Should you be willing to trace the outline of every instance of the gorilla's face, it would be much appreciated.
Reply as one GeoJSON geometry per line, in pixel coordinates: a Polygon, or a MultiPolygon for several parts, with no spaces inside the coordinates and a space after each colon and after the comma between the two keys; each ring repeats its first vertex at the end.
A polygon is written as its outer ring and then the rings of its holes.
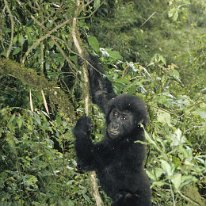
{"type": "Polygon", "coordinates": [[[107,133],[109,137],[109,138],[113,139],[126,136],[127,135],[131,133],[135,127],[134,114],[133,116],[132,112],[125,110],[126,111],[121,111],[116,108],[113,108],[109,114],[108,125],[107,129],[107,133]]]}

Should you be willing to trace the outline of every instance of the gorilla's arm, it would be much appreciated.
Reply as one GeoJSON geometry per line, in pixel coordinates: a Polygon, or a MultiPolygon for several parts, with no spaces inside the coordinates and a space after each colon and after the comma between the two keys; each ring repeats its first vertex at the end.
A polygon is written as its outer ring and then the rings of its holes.
{"type": "Polygon", "coordinates": [[[93,170],[94,168],[94,145],[91,140],[90,138],[91,130],[91,121],[88,117],[84,116],[78,120],[76,125],[73,130],[73,133],[76,138],[75,145],[77,160],[78,168],[84,170],[93,170]]]}
{"type": "Polygon", "coordinates": [[[105,113],[106,111],[106,106],[108,102],[111,98],[115,97],[116,95],[114,91],[111,83],[107,77],[105,75],[102,67],[97,57],[90,55],[88,59],[89,63],[88,69],[89,73],[90,86],[90,90],[92,98],[92,102],[98,105],[103,112],[105,113]]]}
{"type": "Polygon", "coordinates": [[[93,143],[90,137],[91,135],[91,130],[92,126],[90,118],[86,116],[83,116],[78,120],[76,125],[73,130],[73,133],[76,138],[75,145],[77,160],[78,168],[81,170],[89,171],[98,169],[99,168],[104,167],[108,160],[103,156],[105,156],[112,155],[109,153],[111,153],[107,143],[104,141],[101,142],[96,144],[93,143]]]}

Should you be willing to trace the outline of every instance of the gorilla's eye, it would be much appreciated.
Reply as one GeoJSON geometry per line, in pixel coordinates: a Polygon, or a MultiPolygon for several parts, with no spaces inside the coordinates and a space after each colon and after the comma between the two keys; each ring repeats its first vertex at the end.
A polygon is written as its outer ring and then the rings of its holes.
{"type": "Polygon", "coordinates": [[[113,116],[117,117],[119,115],[118,111],[113,110],[115,111],[113,111],[113,116]]]}
{"type": "Polygon", "coordinates": [[[127,115],[122,115],[121,119],[123,120],[127,120],[127,115]]]}

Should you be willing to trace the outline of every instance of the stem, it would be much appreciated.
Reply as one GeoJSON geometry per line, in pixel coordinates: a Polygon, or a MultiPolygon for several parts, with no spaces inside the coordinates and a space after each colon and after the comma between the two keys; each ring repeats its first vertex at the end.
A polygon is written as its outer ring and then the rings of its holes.
{"type": "MultiPolygon", "coordinates": [[[[76,0],[76,4],[77,8],[75,13],[75,17],[73,18],[72,33],[71,31],[72,35],[73,41],[80,58],[85,59],[84,57],[84,53],[80,45],[80,42],[79,33],[77,29],[77,17],[79,16],[79,12],[81,9],[81,5],[84,5],[84,2],[80,0],[76,0]]],[[[82,66],[83,78],[84,97],[85,113],[87,116],[89,113],[89,82],[87,66],[87,62],[85,60],[82,66]]],[[[97,206],[103,206],[103,202],[99,193],[98,186],[96,179],[96,174],[93,170],[93,172],[91,172],[90,176],[92,187],[93,192],[92,192],[95,199],[96,203],[97,206]]]]}

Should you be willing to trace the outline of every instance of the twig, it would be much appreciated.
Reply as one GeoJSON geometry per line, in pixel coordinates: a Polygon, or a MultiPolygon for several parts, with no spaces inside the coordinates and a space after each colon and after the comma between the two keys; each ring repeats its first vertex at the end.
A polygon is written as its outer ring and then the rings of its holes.
{"type": "Polygon", "coordinates": [[[156,13],[157,12],[153,12],[142,24],[140,27],[144,26],[156,13]]]}
{"type": "MultiPolygon", "coordinates": [[[[95,15],[95,13],[98,9],[100,7],[102,7],[100,6],[104,4],[104,1],[102,1],[99,6],[99,7],[94,10],[87,16],[86,16],[82,18],[81,16],[81,19],[85,19],[89,18],[93,16],[94,13],[95,15]]],[[[84,3],[84,8],[85,8],[90,5],[90,4],[94,2],[94,0],[90,0],[90,1],[85,4],[84,3]]]]}
{"type": "Polygon", "coordinates": [[[173,205],[174,206],[176,206],[176,202],[175,197],[171,183],[170,181],[170,191],[172,199],[173,205]]]}
{"type": "Polygon", "coordinates": [[[6,56],[8,58],[11,52],[12,48],[14,33],[14,20],[10,9],[8,4],[7,0],[4,0],[5,6],[8,12],[11,23],[11,34],[9,47],[7,51],[6,56]]]}
{"type": "Polygon", "coordinates": [[[31,88],[29,92],[30,108],[33,113],[34,111],[32,98],[31,88]]]}
{"type": "Polygon", "coordinates": [[[52,33],[56,32],[56,31],[64,26],[70,22],[72,20],[68,19],[70,20],[67,20],[62,23],[58,25],[53,29],[43,36],[38,39],[37,40],[37,41],[33,43],[33,44],[27,51],[22,59],[22,60],[23,65],[27,57],[32,51],[34,49],[39,45],[42,41],[51,36],[52,33]]]}
{"type": "MultiPolygon", "coordinates": [[[[51,35],[51,38],[54,43],[57,47],[59,51],[62,55],[66,61],[67,61],[70,66],[70,68],[74,71],[76,70],[74,69],[75,67],[71,60],[68,58],[66,54],[61,47],[57,41],[60,40],[55,36],[51,35]]],[[[31,16],[31,17],[37,25],[41,27],[44,31],[46,31],[46,27],[33,16],[31,16]]]]}
{"type": "Polygon", "coordinates": [[[189,197],[183,194],[179,191],[178,194],[183,198],[194,205],[195,206],[201,206],[199,203],[193,200],[189,197]]]}
{"type": "MultiPolygon", "coordinates": [[[[44,56],[45,50],[45,46],[43,41],[42,44],[40,46],[40,55],[41,63],[40,61],[41,74],[46,76],[46,73],[44,67],[45,63],[44,65],[45,58],[45,54],[44,56]]],[[[40,34],[44,35],[43,34],[43,30],[41,27],[40,32],[40,34]]],[[[41,18],[44,19],[44,17],[42,13],[42,10],[41,12],[41,18]]]]}
{"type": "Polygon", "coordinates": [[[49,110],[48,106],[45,95],[43,90],[41,90],[41,92],[43,100],[44,106],[48,115],[49,115],[49,110]]]}

